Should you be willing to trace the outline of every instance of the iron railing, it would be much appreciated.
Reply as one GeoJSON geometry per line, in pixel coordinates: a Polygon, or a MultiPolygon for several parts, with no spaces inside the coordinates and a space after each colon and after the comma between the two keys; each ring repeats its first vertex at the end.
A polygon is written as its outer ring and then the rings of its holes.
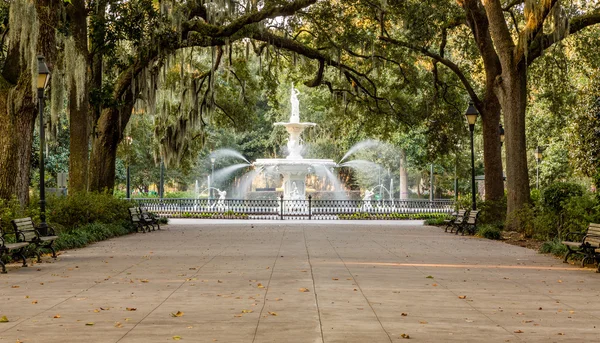
{"type": "Polygon", "coordinates": [[[164,217],[187,218],[245,219],[299,219],[303,220],[336,219],[400,219],[433,217],[454,212],[454,200],[437,200],[431,201],[423,199],[373,201],[353,200],[312,200],[310,196],[307,200],[289,200],[281,198],[274,200],[211,199],[158,198],[138,198],[129,200],[136,202],[137,206],[145,207],[150,211],[164,217]]]}

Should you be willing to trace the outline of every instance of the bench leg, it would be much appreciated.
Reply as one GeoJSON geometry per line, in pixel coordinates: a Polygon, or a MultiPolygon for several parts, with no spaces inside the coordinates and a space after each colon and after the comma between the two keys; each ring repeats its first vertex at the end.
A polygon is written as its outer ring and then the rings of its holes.
{"type": "Polygon", "coordinates": [[[3,263],[0,259],[0,265],[2,270],[1,272],[2,274],[6,274],[7,272],[4,262],[3,263]]]}
{"type": "Polygon", "coordinates": [[[18,250],[16,254],[17,255],[21,258],[23,263],[22,262],[22,267],[28,267],[25,254],[24,253],[24,248],[22,248],[18,250]]]}
{"type": "Polygon", "coordinates": [[[57,258],[56,252],[53,246],[54,241],[53,241],[47,246],[52,252],[52,258],[55,259],[57,258]]]}
{"type": "Polygon", "coordinates": [[[564,263],[568,263],[568,257],[574,252],[568,245],[567,248],[568,250],[564,257],[563,262],[564,263]]]}
{"type": "Polygon", "coordinates": [[[158,230],[162,230],[160,228],[160,224],[158,220],[156,222],[158,230]]]}

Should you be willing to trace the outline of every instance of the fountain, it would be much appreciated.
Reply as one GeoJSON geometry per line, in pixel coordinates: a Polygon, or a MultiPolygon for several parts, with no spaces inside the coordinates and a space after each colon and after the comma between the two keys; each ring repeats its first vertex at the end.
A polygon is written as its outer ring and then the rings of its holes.
{"type": "Polygon", "coordinates": [[[306,190],[305,183],[306,175],[317,167],[321,167],[328,169],[338,165],[331,159],[304,159],[301,153],[303,146],[301,136],[304,130],[307,128],[316,126],[316,123],[304,122],[300,121],[298,91],[292,85],[290,98],[291,104],[291,115],[288,122],[277,122],[273,126],[284,126],[289,135],[287,145],[288,154],[285,159],[257,159],[253,164],[256,169],[263,169],[272,167],[283,176],[284,199],[291,200],[302,200],[306,199],[306,190]]]}

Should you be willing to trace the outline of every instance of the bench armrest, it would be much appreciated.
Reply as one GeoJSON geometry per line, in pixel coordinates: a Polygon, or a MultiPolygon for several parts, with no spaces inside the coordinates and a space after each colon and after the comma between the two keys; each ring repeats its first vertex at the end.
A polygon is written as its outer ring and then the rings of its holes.
{"type": "Polygon", "coordinates": [[[46,225],[45,229],[38,225],[35,227],[36,233],[36,234],[38,237],[51,236],[56,236],[54,228],[48,225],[46,225]]]}
{"type": "Polygon", "coordinates": [[[584,238],[588,235],[584,232],[569,232],[564,236],[564,240],[567,241],[580,241],[582,242],[586,239],[584,238]]]}

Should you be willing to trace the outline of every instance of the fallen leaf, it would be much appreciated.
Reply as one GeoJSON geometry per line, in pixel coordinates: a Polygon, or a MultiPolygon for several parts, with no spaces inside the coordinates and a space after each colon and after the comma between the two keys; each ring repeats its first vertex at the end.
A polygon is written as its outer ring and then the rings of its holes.
{"type": "Polygon", "coordinates": [[[260,288],[264,288],[264,286],[260,283],[258,283],[257,287],[260,288]]]}
{"type": "Polygon", "coordinates": [[[126,307],[126,311],[135,311],[138,309],[136,308],[132,308],[126,307]]]}
{"type": "Polygon", "coordinates": [[[30,297],[27,295],[24,297],[27,299],[30,297]]]}
{"type": "Polygon", "coordinates": [[[560,332],[559,331],[558,335],[562,335],[561,336],[565,334],[560,332]]]}
{"type": "Polygon", "coordinates": [[[515,330],[514,333],[523,333],[523,331],[521,330],[515,330]]]}
{"type": "Polygon", "coordinates": [[[244,315],[240,314],[236,314],[236,315],[233,316],[235,317],[241,317],[244,315]]]}
{"type": "Polygon", "coordinates": [[[240,312],[245,313],[251,313],[255,311],[252,310],[244,309],[240,312]]]}
{"type": "Polygon", "coordinates": [[[116,322],[115,325],[115,327],[120,328],[124,327],[123,326],[120,322],[116,322]]]}
{"type": "Polygon", "coordinates": [[[98,309],[94,309],[94,310],[95,313],[99,313],[101,311],[98,309]]]}
{"type": "Polygon", "coordinates": [[[401,313],[401,316],[406,316],[409,314],[405,313],[401,313]]]}
{"type": "Polygon", "coordinates": [[[143,283],[147,283],[150,281],[146,279],[142,279],[142,280],[139,281],[143,283]]]}
{"type": "Polygon", "coordinates": [[[420,324],[428,324],[428,322],[426,321],[419,321],[420,324]]]}
{"type": "Polygon", "coordinates": [[[171,338],[174,340],[181,340],[182,339],[181,336],[176,336],[178,335],[174,336],[171,338]]]}
{"type": "Polygon", "coordinates": [[[354,291],[358,291],[355,287],[354,291]]]}
{"type": "Polygon", "coordinates": [[[466,299],[466,295],[462,295],[457,297],[460,299],[466,299]]]}
{"type": "Polygon", "coordinates": [[[275,312],[268,312],[269,314],[273,316],[277,316],[277,313],[275,312]]]}
{"type": "Polygon", "coordinates": [[[219,283],[223,283],[224,282],[220,280],[216,281],[219,283]]]}
{"type": "Polygon", "coordinates": [[[88,326],[92,326],[96,323],[92,322],[89,322],[84,325],[88,326]]]}
{"type": "Polygon", "coordinates": [[[405,339],[409,339],[411,337],[407,334],[404,333],[400,335],[400,337],[405,339]]]}
{"type": "Polygon", "coordinates": [[[431,285],[434,287],[437,287],[439,285],[435,283],[431,285]]]}
{"type": "Polygon", "coordinates": [[[10,321],[8,319],[5,314],[4,316],[0,317],[0,323],[5,323],[10,321]]]}
{"type": "Polygon", "coordinates": [[[12,288],[18,288],[21,286],[17,285],[13,285],[13,286],[10,287],[12,288]]]}
{"type": "Polygon", "coordinates": [[[540,307],[539,306],[538,310],[542,310],[544,308],[540,307]]]}
{"type": "Polygon", "coordinates": [[[309,292],[309,289],[305,288],[300,288],[299,291],[302,292],[309,292]]]}
{"type": "Polygon", "coordinates": [[[335,280],[336,281],[340,279],[336,278],[332,278],[332,280],[335,280]]]}
{"type": "Polygon", "coordinates": [[[275,301],[280,301],[284,299],[281,298],[276,298],[275,301]]]}
{"type": "Polygon", "coordinates": [[[429,275],[425,278],[433,279],[433,276],[429,275]]]}
{"type": "Polygon", "coordinates": [[[35,300],[30,303],[34,304],[37,304],[38,302],[39,301],[35,300]]]}
{"type": "Polygon", "coordinates": [[[54,318],[61,318],[60,314],[57,314],[52,317],[54,318]]]}
{"type": "Polygon", "coordinates": [[[183,312],[179,311],[175,312],[177,313],[171,313],[171,316],[176,317],[181,317],[185,314],[183,312]]]}

